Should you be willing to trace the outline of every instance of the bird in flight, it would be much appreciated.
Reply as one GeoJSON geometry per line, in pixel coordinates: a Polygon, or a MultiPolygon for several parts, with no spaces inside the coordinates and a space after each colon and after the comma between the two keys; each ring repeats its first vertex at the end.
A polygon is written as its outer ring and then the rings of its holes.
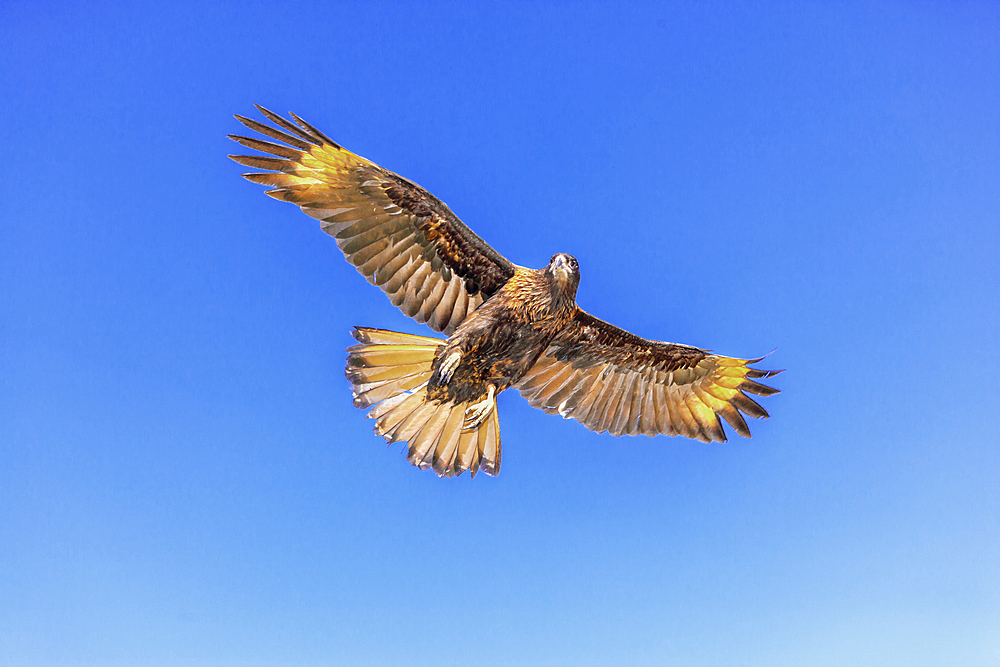
{"type": "Polygon", "coordinates": [[[586,313],[574,303],[581,272],[575,257],[557,252],[543,269],[529,269],[512,264],[467,227],[444,203],[415,183],[345,149],[293,113],[290,121],[257,105],[271,125],[238,115],[239,122],[271,140],[229,135],[236,143],[267,155],[230,155],[237,163],[261,171],[242,175],[250,181],[270,187],[266,195],[297,205],[333,237],[349,262],[409,317],[448,337],[439,339],[357,326],[353,334],[359,344],[349,347],[346,370],[357,408],[369,408],[378,434],[391,442],[408,442],[407,460],[446,478],[468,471],[498,475],[502,461],[496,397],[513,386],[536,408],[579,421],[591,430],[619,435],[679,435],[704,441],[726,441],[723,419],[741,436],[751,437],[743,414],[764,419],[769,413],[747,394],[767,397],[779,391],[757,381],[779,373],[750,367],[761,360],[724,357],[696,347],[643,339],[586,313]]]}

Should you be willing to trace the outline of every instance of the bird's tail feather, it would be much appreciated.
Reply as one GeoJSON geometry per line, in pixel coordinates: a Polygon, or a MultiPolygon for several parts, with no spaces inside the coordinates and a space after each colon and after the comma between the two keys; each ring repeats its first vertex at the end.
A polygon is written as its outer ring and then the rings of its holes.
{"type": "Polygon", "coordinates": [[[427,395],[427,384],[431,376],[434,357],[443,340],[376,329],[357,327],[353,334],[360,344],[348,348],[346,375],[352,385],[355,406],[364,408],[374,406],[367,416],[376,419],[375,431],[390,443],[404,441],[409,443],[407,461],[422,469],[432,468],[441,477],[456,476],[469,469],[473,478],[480,469],[490,475],[498,474],[501,461],[501,445],[495,398],[489,414],[479,425],[472,428],[464,428],[466,411],[472,403],[454,403],[429,399],[427,395]]]}

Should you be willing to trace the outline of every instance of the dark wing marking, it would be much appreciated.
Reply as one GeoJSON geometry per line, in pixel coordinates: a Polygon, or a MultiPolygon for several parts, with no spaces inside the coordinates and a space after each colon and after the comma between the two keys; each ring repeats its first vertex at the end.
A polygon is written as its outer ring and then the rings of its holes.
{"type": "Polygon", "coordinates": [[[334,237],[347,258],[373,284],[379,286],[406,315],[450,335],[462,320],[495,292],[514,274],[515,266],[489,246],[456,217],[445,204],[418,185],[342,148],[310,125],[291,113],[294,124],[259,106],[258,110],[278,128],[237,115],[237,119],[249,128],[281,143],[230,135],[239,144],[274,156],[229,156],[240,164],[268,172],[243,174],[248,180],[275,188],[265,192],[273,198],[299,205],[305,213],[320,220],[324,231],[334,237]]]}
{"type": "Polygon", "coordinates": [[[767,417],[768,413],[746,394],[769,396],[779,391],[756,381],[780,373],[750,368],[756,361],[723,357],[694,347],[646,340],[578,310],[570,324],[557,336],[538,360],[516,386],[531,405],[545,411],[576,419],[592,430],[599,432],[609,431],[614,435],[681,435],[706,442],[727,440],[720,417],[726,420],[740,436],[751,437],[742,413],[754,417],[767,417]]]}

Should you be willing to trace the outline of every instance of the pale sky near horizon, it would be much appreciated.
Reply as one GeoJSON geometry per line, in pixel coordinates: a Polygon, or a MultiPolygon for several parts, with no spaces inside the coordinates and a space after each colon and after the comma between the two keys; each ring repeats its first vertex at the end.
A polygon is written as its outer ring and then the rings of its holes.
{"type": "Polygon", "coordinates": [[[1000,334],[1000,6],[995,3],[284,3],[30,3],[11,0],[0,7],[0,406],[0,666],[558,665],[1000,666],[1000,334]],[[352,402],[342,366],[354,324],[427,334],[356,273],[314,220],[242,179],[227,134],[244,131],[232,114],[258,117],[252,103],[300,115],[344,146],[427,187],[500,253],[518,264],[539,268],[557,251],[581,261],[580,306],[639,335],[746,357],[767,354],[782,393],[762,401],[772,418],[750,422],[753,438],[708,445],[679,438],[614,438],[530,408],[513,390],[499,398],[504,450],[501,476],[442,480],[408,465],[399,446],[387,448],[352,402]]]}

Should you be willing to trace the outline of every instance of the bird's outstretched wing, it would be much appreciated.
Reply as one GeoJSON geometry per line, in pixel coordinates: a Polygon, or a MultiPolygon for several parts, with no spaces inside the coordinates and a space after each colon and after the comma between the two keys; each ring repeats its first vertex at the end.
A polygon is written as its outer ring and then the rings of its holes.
{"type": "Polygon", "coordinates": [[[694,347],[646,340],[578,310],[571,322],[552,342],[534,365],[516,386],[533,407],[578,420],[591,430],[613,434],[680,435],[704,441],[727,441],[720,417],[726,420],[738,434],[749,438],[750,432],[741,412],[754,417],[767,417],[768,413],[746,394],[769,396],[779,391],[755,381],[772,376],[782,371],[765,371],[749,367],[760,360],[743,360],[716,355],[694,347]]]}
{"type": "Polygon", "coordinates": [[[265,193],[277,199],[299,205],[305,213],[320,220],[324,231],[334,237],[347,258],[373,284],[378,285],[406,315],[450,335],[462,320],[495,292],[514,274],[515,266],[488,245],[457,218],[444,203],[414,183],[348,151],[293,114],[294,124],[259,106],[258,110],[277,127],[237,115],[237,119],[249,128],[281,143],[230,134],[235,142],[271,156],[229,156],[240,164],[268,172],[243,174],[249,181],[273,187],[265,193]]]}

